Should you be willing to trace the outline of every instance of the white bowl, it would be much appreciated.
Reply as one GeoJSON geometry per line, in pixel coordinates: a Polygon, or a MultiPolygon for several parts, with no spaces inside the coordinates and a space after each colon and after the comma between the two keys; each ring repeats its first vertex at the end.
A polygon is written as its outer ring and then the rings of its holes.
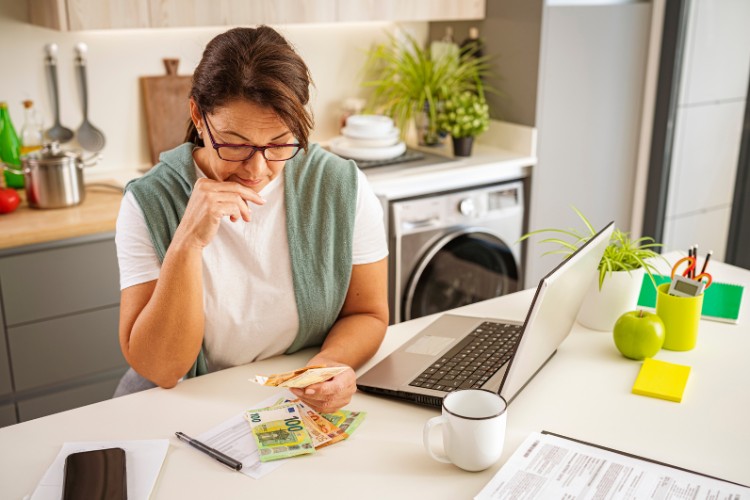
{"type": "Polygon", "coordinates": [[[346,121],[346,128],[359,137],[381,137],[387,135],[393,128],[393,120],[389,117],[382,115],[372,115],[356,114],[348,117],[346,121]]]}
{"type": "Polygon", "coordinates": [[[349,135],[351,131],[345,127],[342,131],[347,140],[349,146],[361,148],[374,148],[391,146],[399,142],[399,129],[393,128],[390,133],[381,137],[360,137],[349,135]]]}
{"type": "Polygon", "coordinates": [[[329,147],[331,151],[336,154],[343,157],[356,160],[382,160],[395,158],[403,154],[406,150],[406,146],[403,141],[391,146],[374,148],[372,147],[364,148],[352,146],[346,137],[339,136],[330,141],[329,147]]]}

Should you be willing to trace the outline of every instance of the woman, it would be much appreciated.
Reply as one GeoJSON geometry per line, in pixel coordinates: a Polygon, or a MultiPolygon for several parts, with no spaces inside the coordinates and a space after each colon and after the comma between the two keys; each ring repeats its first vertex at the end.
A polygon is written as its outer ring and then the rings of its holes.
{"type": "MultiPolygon", "coordinates": [[[[210,41],[194,74],[189,103],[191,120],[186,143],[161,155],[159,165],[127,186],[117,223],[116,243],[121,273],[120,343],[126,360],[137,373],[163,388],[174,387],[180,379],[322,344],[319,352],[309,361],[309,365],[343,365],[351,368],[328,381],[294,392],[317,411],[331,412],[347,404],[356,389],[355,369],[369,359],[380,346],[388,321],[387,290],[387,251],[380,205],[354,162],[343,160],[307,142],[313,122],[307,107],[311,83],[308,68],[283,37],[270,27],[232,29],[210,41]]],[[[125,376],[117,392],[133,392],[125,376]]]]}

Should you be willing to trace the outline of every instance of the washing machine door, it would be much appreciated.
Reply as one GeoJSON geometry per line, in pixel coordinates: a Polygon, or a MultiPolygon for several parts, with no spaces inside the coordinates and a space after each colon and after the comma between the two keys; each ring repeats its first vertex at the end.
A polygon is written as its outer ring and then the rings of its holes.
{"type": "Polygon", "coordinates": [[[482,231],[464,231],[450,234],[443,238],[426,253],[411,277],[404,297],[403,318],[407,320],[455,308],[517,291],[519,282],[518,270],[515,258],[508,246],[496,236],[482,231]]]}

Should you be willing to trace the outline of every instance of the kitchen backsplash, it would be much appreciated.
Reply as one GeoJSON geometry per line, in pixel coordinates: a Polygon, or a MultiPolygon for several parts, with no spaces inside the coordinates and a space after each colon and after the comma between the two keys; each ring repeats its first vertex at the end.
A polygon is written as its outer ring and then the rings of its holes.
{"type": "MultiPolygon", "coordinates": [[[[106,134],[107,141],[98,171],[136,169],[150,166],[145,122],[139,77],[165,74],[162,58],[171,57],[180,59],[178,74],[191,74],[200,59],[205,43],[228,27],[206,28],[60,32],[34,26],[27,22],[27,1],[0,0],[0,65],[3,69],[0,79],[0,99],[8,102],[12,118],[17,129],[23,124],[22,100],[31,99],[43,115],[46,129],[52,125],[52,106],[44,62],[46,43],[58,43],[58,71],[61,124],[75,131],[82,122],[81,101],[75,71],[75,45],[81,41],[88,45],[87,73],[88,79],[89,119],[106,134]]],[[[327,140],[339,133],[338,124],[343,100],[348,97],[365,95],[366,91],[360,86],[361,70],[367,50],[371,45],[385,40],[387,31],[396,28],[394,23],[371,23],[349,24],[293,25],[276,26],[298,50],[310,68],[315,85],[311,92],[312,108],[316,122],[313,141],[327,140]]],[[[400,25],[419,38],[426,39],[428,25],[424,22],[400,25]]]]}

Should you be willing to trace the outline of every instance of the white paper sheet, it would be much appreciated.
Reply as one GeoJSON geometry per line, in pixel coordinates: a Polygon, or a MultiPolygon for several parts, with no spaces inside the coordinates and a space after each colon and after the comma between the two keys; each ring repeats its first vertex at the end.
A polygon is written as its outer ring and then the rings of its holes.
{"type": "Polygon", "coordinates": [[[94,442],[66,442],[32,494],[31,500],[57,500],[61,498],[64,479],[64,465],[66,457],[71,453],[117,447],[124,449],[126,453],[126,470],[128,498],[133,499],[148,499],[153,489],[166,455],[170,443],[166,438],[157,440],[108,441],[94,442]]]}
{"type": "MultiPolygon", "coordinates": [[[[243,412],[225,421],[213,428],[195,437],[199,441],[241,462],[243,466],[240,472],[254,479],[258,479],[281,466],[287,459],[273,461],[264,463],[260,461],[258,449],[249,424],[245,418],[243,412]]],[[[248,408],[253,409],[267,407],[272,405],[282,398],[293,399],[297,398],[289,391],[275,391],[274,395],[248,408]]]]}
{"type": "Polygon", "coordinates": [[[593,446],[547,434],[532,433],[477,496],[474,500],[517,500],[558,498],[582,500],[599,498],[611,500],[639,499],[680,500],[688,498],[696,500],[750,500],[750,489],[722,481],[644,460],[633,458],[593,446]]]}

